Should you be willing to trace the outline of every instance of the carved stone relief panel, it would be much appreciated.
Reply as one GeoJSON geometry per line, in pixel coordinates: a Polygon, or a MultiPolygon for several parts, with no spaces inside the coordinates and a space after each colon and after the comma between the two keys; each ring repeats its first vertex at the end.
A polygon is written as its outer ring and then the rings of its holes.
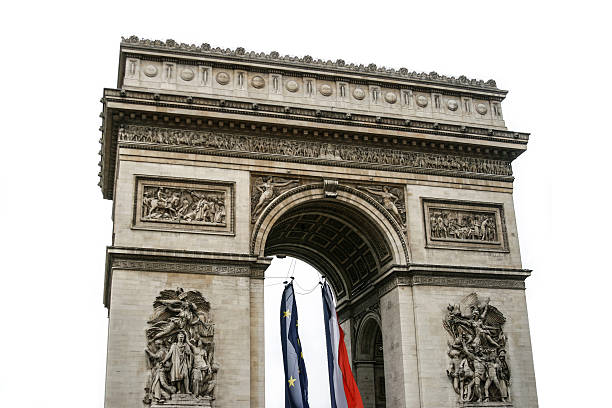
{"type": "Polygon", "coordinates": [[[210,304],[199,291],[192,290],[188,291],[179,288],[175,290],[162,290],[153,303],[153,313],[149,319],[146,331],[147,345],[144,352],[149,373],[145,386],[144,403],[153,407],[173,406],[200,407],[211,407],[211,401],[214,401],[219,367],[215,360],[214,325],[210,315],[210,304]]]}
{"type": "Polygon", "coordinates": [[[430,248],[445,248],[485,250],[508,252],[504,213],[502,204],[494,204],[428,199],[422,199],[426,239],[426,246],[430,248]]]}
{"type": "Polygon", "coordinates": [[[498,402],[495,406],[510,406],[510,398],[511,376],[508,364],[506,360],[507,350],[507,338],[502,329],[506,321],[502,313],[495,307],[491,305],[489,299],[482,299],[475,293],[471,293],[458,303],[448,305],[446,314],[443,320],[443,326],[450,336],[447,354],[450,360],[446,372],[458,397],[459,402],[471,406],[489,406],[486,404],[498,402]]]}
{"type": "Polygon", "coordinates": [[[302,180],[263,175],[255,175],[251,177],[251,223],[255,222],[256,220],[263,211],[273,200],[284,192],[303,183],[302,180]]]}
{"type": "Polygon", "coordinates": [[[225,234],[229,235],[234,234],[235,215],[234,210],[234,184],[226,182],[191,180],[184,180],[165,178],[153,178],[141,176],[137,176],[133,220],[133,228],[138,229],[166,230],[202,233],[225,234]]]}
{"type": "Polygon", "coordinates": [[[382,185],[356,185],[355,187],[369,195],[382,205],[400,225],[405,228],[406,224],[406,207],[405,202],[404,189],[402,186],[382,185]]]}

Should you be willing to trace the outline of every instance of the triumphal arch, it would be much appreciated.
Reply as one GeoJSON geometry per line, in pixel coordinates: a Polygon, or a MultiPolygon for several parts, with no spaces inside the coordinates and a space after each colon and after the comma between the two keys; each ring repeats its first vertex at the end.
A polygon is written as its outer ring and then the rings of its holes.
{"type": "Polygon", "coordinates": [[[332,285],[351,363],[366,407],[436,408],[465,406],[537,407],[537,400],[524,287],[529,272],[521,264],[513,201],[512,161],[526,149],[529,134],[507,130],[501,107],[506,94],[494,82],[367,65],[245,51],[129,37],[121,41],[117,87],[103,90],[100,185],[104,198],[114,200],[112,245],[107,248],[104,301],[110,315],[106,383],[106,407],[264,407],[264,341],[263,298],[264,272],[274,255],[294,256],[316,267],[332,285]]]}

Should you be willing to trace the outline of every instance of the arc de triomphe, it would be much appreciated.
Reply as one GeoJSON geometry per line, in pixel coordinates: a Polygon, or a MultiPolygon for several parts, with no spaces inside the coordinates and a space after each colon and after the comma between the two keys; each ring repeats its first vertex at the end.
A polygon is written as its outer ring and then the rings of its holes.
{"type": "Polygon", "coordinates": [[[507,94],[493,82],[353,64],[287,56],[215,48],[129,37],[121,42],[117,88],[104,89],[100,184],[104,198],[113,200],[113,237],[107,252],[104,299],[110,318],[106,382],[106,407],[264,407],[264,335],[263,296],[264,272],[274,255],[291,256],[308,262],[328,278],[338,300],[338,313],[352,365],[366,407],[438,408],[462,406],[537,407],[537,401],[524,284],[530,273],[521,263],[513,203],[512,161],[527,149],[528,134],[507,130],[500,105],[507,94]]]}

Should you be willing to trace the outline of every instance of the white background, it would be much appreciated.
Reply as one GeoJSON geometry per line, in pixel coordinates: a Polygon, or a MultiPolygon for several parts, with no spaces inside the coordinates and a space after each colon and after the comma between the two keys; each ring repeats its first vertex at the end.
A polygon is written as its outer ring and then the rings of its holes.
{"type": "MultiPolygon", "coordinates": [[[[542,407],[609,407],[611,354],[610,305],[611,204],[610,199],[611,134],[610,129],[610,12],[605,1],[544,2],[456,1],[369,1],[189,2],[185,1],[4,2],[1,9],[0,114],[2,262],[0,268],[0,407],[103,407],[107,319],[102,303],[104,249],[111,241],[111,202],[103,200],[97,184],[101,89],[115,86],[121,34],[225,47],[288,54],[368,64],[414,70],[497,80],[498,87],[511,90],[503,106],[506,123],[511,130],[532,132],[529,150],[514,162],[516,210],[524,267],[534,269],[527,291],[539,400],[542,407]]],[[[277,335],[278,292],[266,298],[268,355],[279,352],[271,342],[277,335]]],[[[282,391],[273,374],[278,365],[268,358],[267,407],[281,407],[282,391]]],[[[302,319],[320,303],[319,293],[297,298],[302,319]]],[[[316,278],[313,272],[297,270],[298,282],[307,289],[316,278]]],[[[302,342],[315,345],[320,333],[301,330],[302,342]]],[[[311,389],[311,407],[324,407],[323,396],[311,389]]],[[[312,383],[326,373],[309,368],[312,383]]],[[[306,349],[309,359],[318,352],[306,349]]],[[[283,285],[266,288],[268,294],[283,285]]],[[[274,274],[287,270],[284,264],[274,274]]]]}

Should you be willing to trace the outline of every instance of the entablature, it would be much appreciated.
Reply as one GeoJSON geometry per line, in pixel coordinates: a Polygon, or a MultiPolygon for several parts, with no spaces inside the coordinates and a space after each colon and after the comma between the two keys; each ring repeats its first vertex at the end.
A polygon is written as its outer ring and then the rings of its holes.
{"type": "MultiPolygon", "coordinates": [[[[280,143],[308,143],[337,148],[346,152],[359,148],[372,153],[368,159],[353,157],[354,153],[331,157],[329,152],[314,156],[307,154],[298,159],[328,159],[351,163],[369,161],[371,165],[398,165],[397,171],[438,174],[445,169],[445,175],[512,180],[510,162],[526,149],[529,134],[427,121],[406,121],[388,117],[374,117],[370,115],[347,115],[332,111],[325,111],[270,104],[253,105],[242,101],[126,90],[106,89],[102,100],[104,107],[103,116],[100,183],[105,198],[112,198],[116,149],[118,143],[131,143],[144,142],[146,148],[190,150],[214,147],[207,143],[201,145],[187,139],[197,132],[202,132],[197,140],[203,141],[204,135],[211,132],[228,137],[257,138],[263,142],[276,137],[280,143]],[[174,129],[186,132],[181,143],[170,143],[167,139],[160,139],[155,143],[130,138],[130,132],[120,133],[128,128],[143,133],[143,128],[155,129],[157,133],[174,129]],[[455,157],[469,157],[486,160],[481,165],[471,168],[473,159],[462,160],[471,167],[462,169],[465,165],[452,163],[455,157]],[[438,164],[450,161],[447,166],[438,164]],[[424,161],[420,160],[419,155],[424,156],[424,161]]],[[[275,152],[247,149],[228,149],[217,146],[225,155],[271,153],[275,152]]]]}

